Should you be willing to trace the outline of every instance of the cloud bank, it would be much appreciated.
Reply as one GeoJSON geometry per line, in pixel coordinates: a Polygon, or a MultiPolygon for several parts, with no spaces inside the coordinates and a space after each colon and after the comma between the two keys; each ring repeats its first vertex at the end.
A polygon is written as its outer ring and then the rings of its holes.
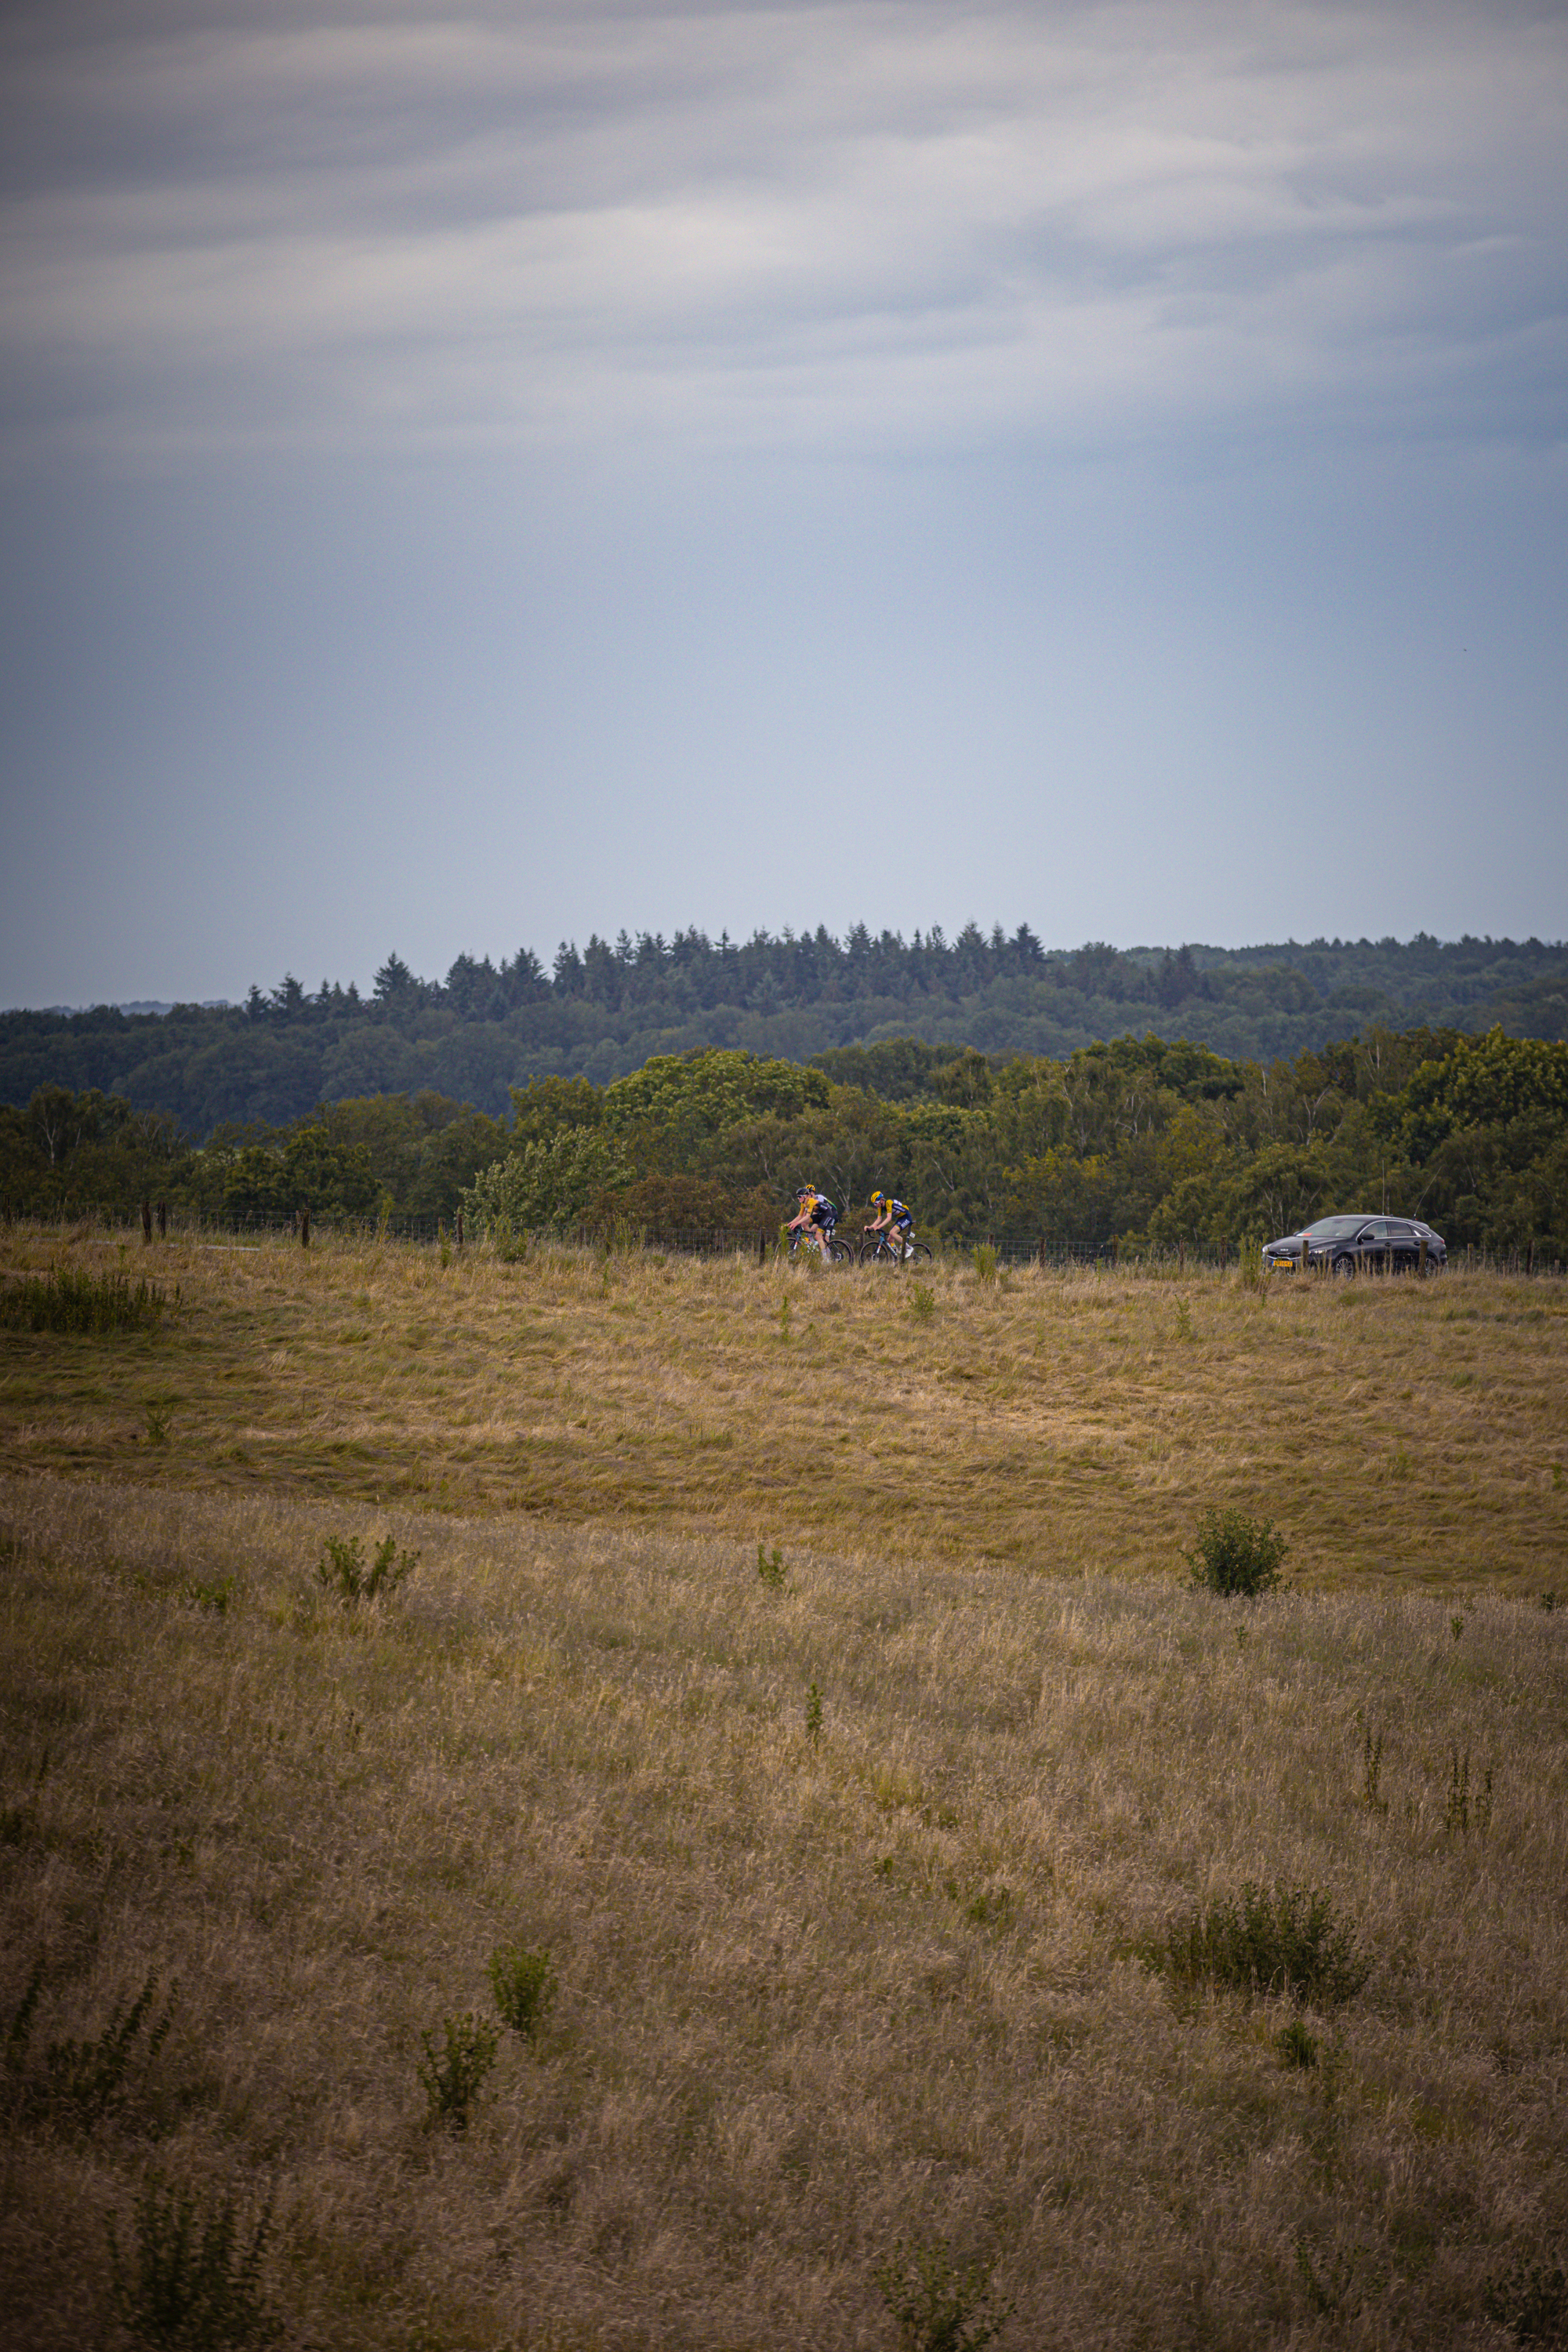
{"type": "Polygon", "coordinates": [[[1568,153],[1568,24],[1557,10],[1464,5],[928,5],[921,0],[812,6],[338,6],[47,8],[10,17],[3,37],[4,450],[7,462],[181,463],[246,449],[509,458],[648,446],[912,456],[1019,442],[1100,450],[1171,434],[1289,430],[1550,441],[1561,435],[1568,301],[1561,227],[1568,153]]]}

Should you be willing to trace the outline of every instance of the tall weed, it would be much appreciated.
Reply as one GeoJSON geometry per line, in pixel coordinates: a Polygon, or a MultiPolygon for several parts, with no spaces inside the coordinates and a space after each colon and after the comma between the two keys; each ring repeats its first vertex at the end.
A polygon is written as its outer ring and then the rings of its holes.
{"type": "Polygon", "coordinates": [[[1236,1898],[1222,1898],[1196,1908],[1168,1929],[1150,1955],[1156,1968],[1177,1983],[1207,1982],[1253,1997],[1267,1994],[1285,1995],[1300,2005],[1333,2006],[1352,1999],[1365,1985],[1372,1963],[1359,1949],[1351,1926],[1336,1917],[1331,1898],[1324,1892],[1279,1883],[1270,1890],[1247,1882],[1236,1898]]]}
{"type": "Polygon", "coordinates": [[[107,2225],[111,2262],[111,2299],[116,2319],[138,2342],[191,2352],[226,2352],[224,2348],[274,2342],[281,2328],[260,2292],[260,2268],[271,2225],[270,2200],[247,2233],[239,2229],[232,2193],[205,2206],[193,2196],[150,2178],[133,2205],[134,2246],[123,2259],[112,2220],[107,2225]]]}

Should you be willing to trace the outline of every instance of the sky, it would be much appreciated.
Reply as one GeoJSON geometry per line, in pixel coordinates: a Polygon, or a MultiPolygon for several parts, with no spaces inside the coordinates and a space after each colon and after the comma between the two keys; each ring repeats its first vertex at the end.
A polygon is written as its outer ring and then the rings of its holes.
{"type": "Polygon", "coordinates": [[[1559,4],[912,0],[784,5],[395,0],[11,0],[0,19],[0,1005],[232,997],[294,974],[367,983],[390,950],[432,978],[456,958],[637,932],[1028,923],[1047,945],[1568,933],[1568,15],[1559,4]]]}

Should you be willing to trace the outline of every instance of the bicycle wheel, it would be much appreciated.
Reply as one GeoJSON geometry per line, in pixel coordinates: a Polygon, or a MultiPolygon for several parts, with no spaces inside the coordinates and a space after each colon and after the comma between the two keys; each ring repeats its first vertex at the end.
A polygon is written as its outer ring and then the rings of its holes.
{"type": "Polygon", "coordinates": [[[909,1244],[908,1254],[904,1262],[908,1264],[931,1264],[933,1260],[933,1254],[930,1245],[917,1240],[909,1244]]]}
{"type": "Polygon", "coordinates": [[[863,1238],[858,1248],[858,1260],[862,1264],[885,1263],[893,1264],[897,1262],[896,1254],[888,1242],[885,1234],[873,1234],[863,1238]]]}
{"type": "Polygon", "coordinates": [[[850,1243],[834,1236],[827,1241],[826,1249],[830,1262],[836,1265],[847,1265],[855,1262],[857,1252],[850,1243]]]}

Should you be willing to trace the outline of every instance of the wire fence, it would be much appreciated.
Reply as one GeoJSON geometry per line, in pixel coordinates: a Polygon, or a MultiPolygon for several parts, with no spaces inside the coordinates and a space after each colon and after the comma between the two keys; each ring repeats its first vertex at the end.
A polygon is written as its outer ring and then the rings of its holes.
{"type": "MultiPolygon", "coordinates": [[[[788,1251],[782,1226],[666,1226],[617,1220],[610,1225],[573,1223],[519,1234],[489,1234],[458,1215],[408,1214],[363,1219],[311,1213],[211,1213],[172,1204],[145,1202],[132,1207],[34,1210],[0,1203],[4,1224],[87,1238],[102,1235],[144,1242],[174,1240],[199,1246],[397,1243],[461,1254],[487,1251],[516,1257],[544,1247],[601,1254],[639,1252],[698,1258],[747,1257],[763,1265],[788,1251]]],[[[925,1234],[938,1264],[974,1263],[976,1252],[987,1252],[996,1267],[1033,1265],[1046,1270],[1095,1267],[1161,1277],[1213,1276],[1257,1264],[1257,1244],[1160,1245],[1117,1236],[1100,1242],[1078,1241],[1017,1230],[925,1234]]],[[[1448,1251],[1447,1266],[1526,1278],[1563,1278],[1563,1262],[1531,1242],[1500,1251],[1467,1245],[1448,1251]]],[[[840,1238],[858,1241],[858,1229],[845,1229],[840,1238]]]]}

